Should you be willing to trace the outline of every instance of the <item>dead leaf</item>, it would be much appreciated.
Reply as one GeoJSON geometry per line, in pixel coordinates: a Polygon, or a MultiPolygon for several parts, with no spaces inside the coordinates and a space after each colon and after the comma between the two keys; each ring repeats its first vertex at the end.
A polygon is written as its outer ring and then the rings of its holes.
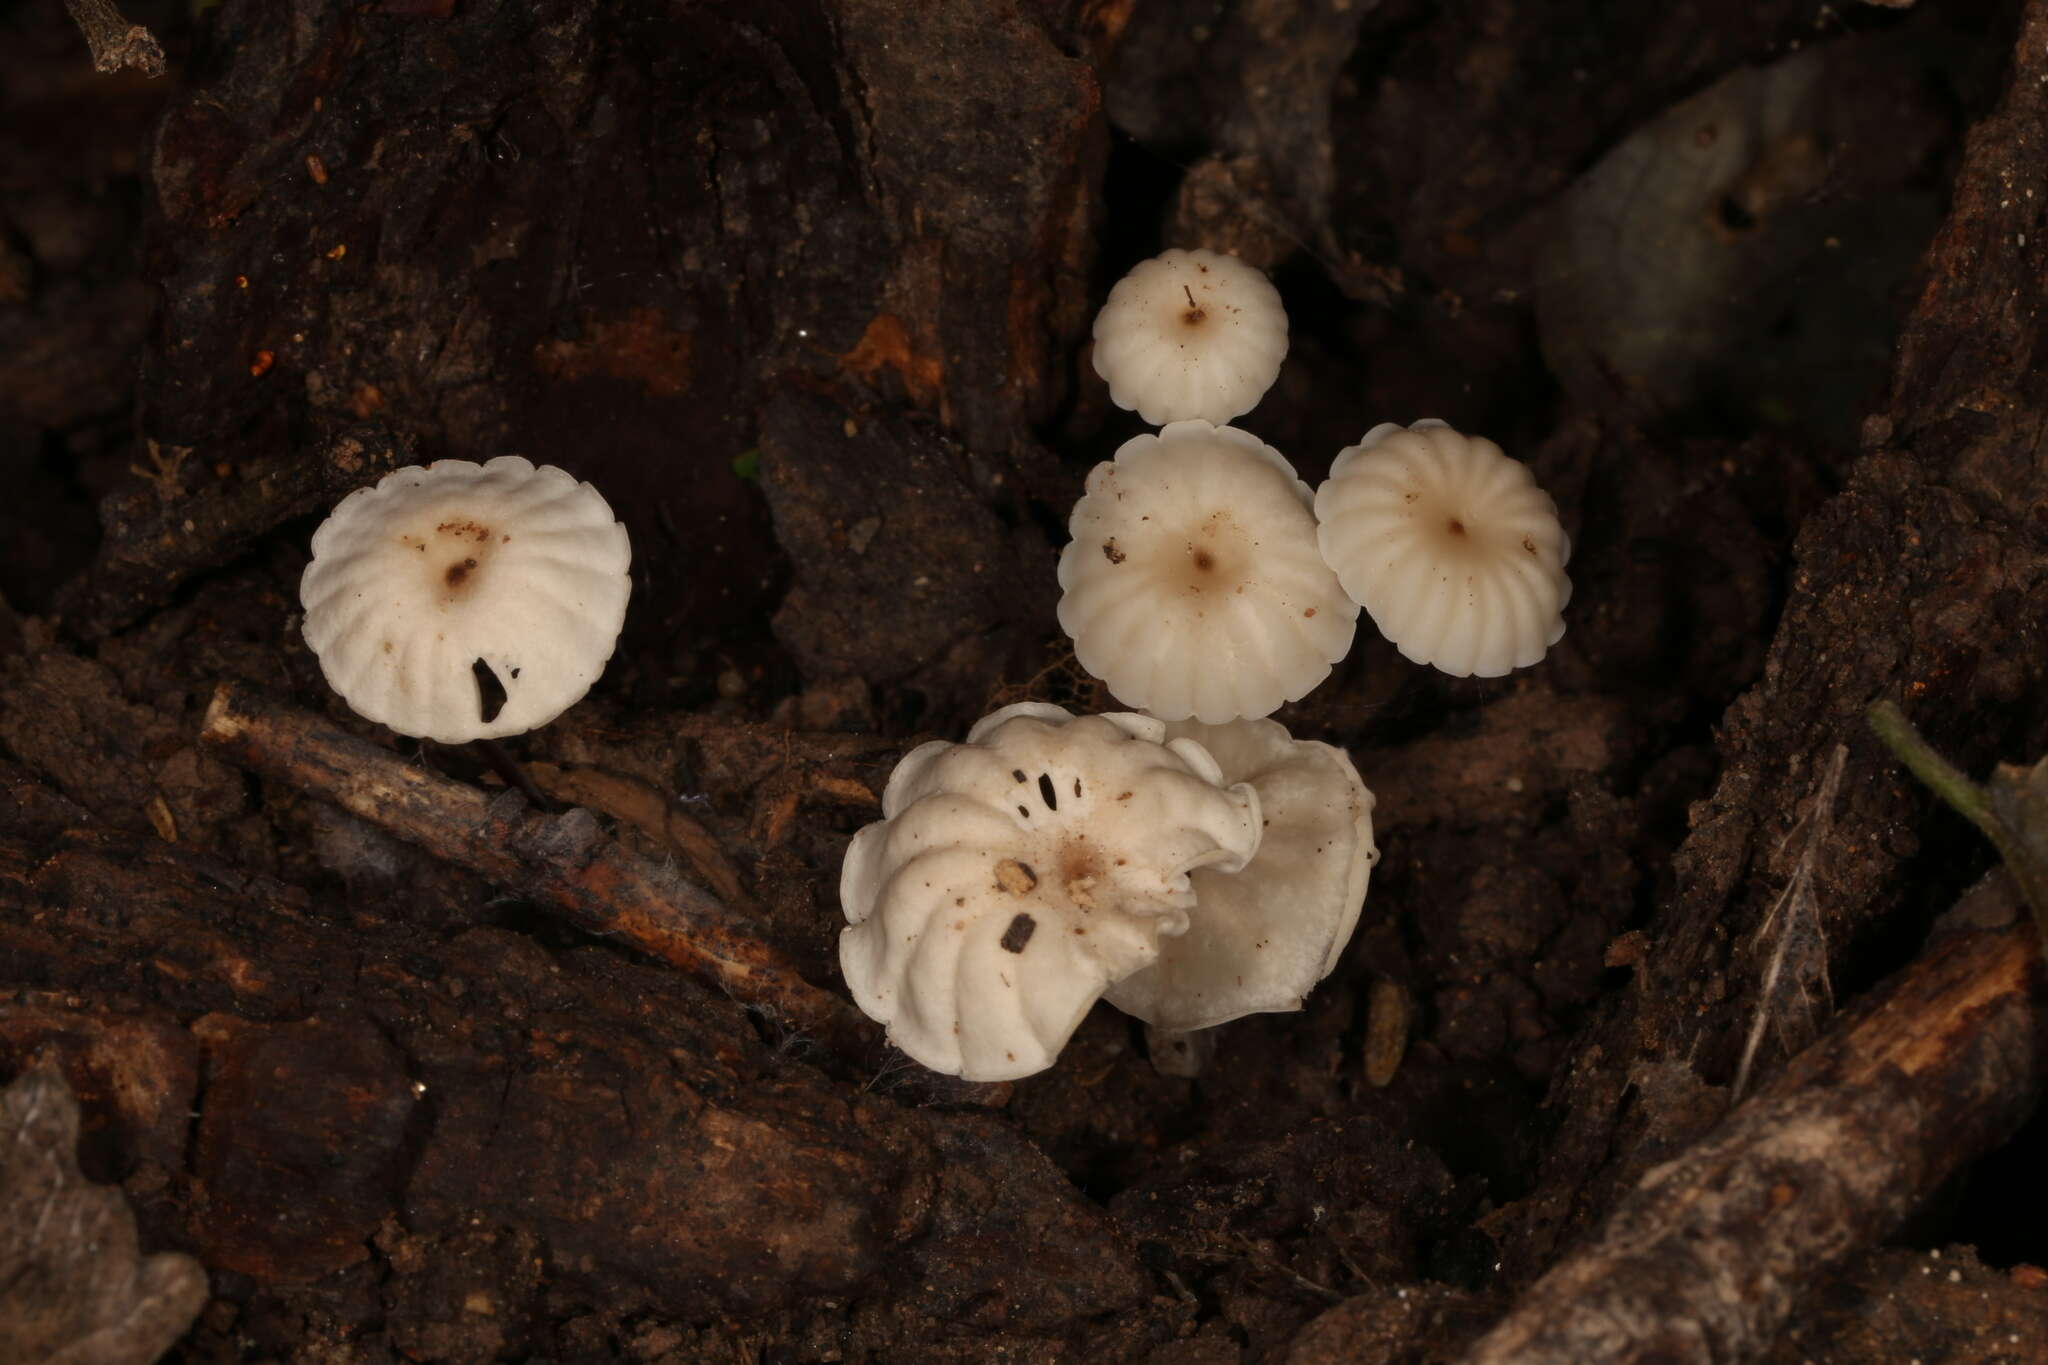
{"type": "Polygon", "coordinates": [[[0,1359],[19,1365],[149,1365],[187,1329],[208,1297],[207,1279],[197,1260],[181,1253],[140,1254],[133,1215],[119,1189],[86,1182],[76,1160],[79,1114],[75,1099],[56,1069],[37,1066],[0,1093],[0,1359]]]}

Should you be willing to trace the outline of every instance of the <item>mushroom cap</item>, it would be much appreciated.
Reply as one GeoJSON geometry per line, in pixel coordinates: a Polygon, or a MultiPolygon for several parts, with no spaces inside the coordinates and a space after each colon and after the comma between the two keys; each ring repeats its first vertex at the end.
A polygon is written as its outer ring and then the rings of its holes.
{"type": "Polygon", "coordinates": [[[1407,428],[1384,423],[1339,454],[1315,499],[1320,551],[1351,596],[1406,658],[1456,676],[1497,676],[1537,662],[1565,631],[1561,613],[1572,592],[1564,567],[1571,549],[1552,500],[1534,481],[1529,469],[1483,437],[1467,436],[1432,418],[1407,428]]]}
{"type": "Polygon", "coordinates": [[[1260,844],[1260,807],[1249,785],[1225,786],[1213,759],[1192,740],[1167,740],[1163,723],[1135,714],[1074,717],[1060,708],[1029,703],[1000,709],[977,724],[963,744],[931,742],[906,754],[885,788],[882,819],[857,833],[843,862],[840,893],[849,926],[840,937],[840,962],[854,999],[902,1051],[932,1070],[980,1081],[1016,1079],[1049,1066],[1105,986],[1154,960],[1161,938],[1184,932],[1195,899],[1188,874],[1199,867],[1242,867],[1260,844]]]}
{"type": "Polygon", "coordinates": [[[1236,258],[1204,249],[1175,250],[1142,262],[1115,285],[1094,323],[1094,367],[1109,386],[1111,400],[1156,425],[1197,417],[1221,424],[1251,409],[1273,384],[1288,348],[1288,321],[1278,293],[1262,271],[1236,258]]]}
{"type": "Polygon", "coordinates": [[[1070,521],[1071,541],[1060,556],[1058,621],[1073,641],[1079,663],[1123,702],[1170,721],[1194,717],[1210,723],[1264,715],[1312,690],[1351,647],[1358,610],[1317,552],[1310,492],[1280,453],[1243,430],[1190,419],[1132,439],[1092,471],[1070,521]]]}
{"type": "Polygon", "coordinates": [[[454,459],[399,469],[343,499],[312,537],[313,560],[302,577],[303,633],[330,684],[357,713],[403,734],[450,744],[518,734],[549,722],[587,693],[613,652],[630,592],[628,535],[598,491],[558,468],[507,455],[482,465],[454,459]],[[479,662],[494,674],[503,693],[503,705],[491,716],[476,669],[479,662]]]}
{"type": "Polygon", "coordinates": [[[1374,800],[1345,751],[1320,742],[1294,740],[1283,726],[1271,720],[1241,720],[1220,727],[1180,721],[1166,727],[1167,738],[1196,740],[1214,757],[1225,781],[1248,783],[1259,796],[1264,831],[1257,854],[1239,871],[1204,866],[1190,876],[1197,901],[1186,934],[1164,941],[1157,961],[1109,986],[1105,999],[1157,1028],[1183,1032],[1206,1028],[1252,1013],[1298,1010],[1308,992],[1334,968],[1358,921],[1377,853],[1372,824],[1374,800]]]}

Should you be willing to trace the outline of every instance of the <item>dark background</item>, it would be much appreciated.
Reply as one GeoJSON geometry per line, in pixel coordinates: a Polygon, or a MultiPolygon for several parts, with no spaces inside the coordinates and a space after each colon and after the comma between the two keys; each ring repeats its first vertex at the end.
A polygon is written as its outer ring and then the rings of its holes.
{"type": "MultiPolygon", "coordinates": [[[[86,1172],[124,1187],[148,1244],[197,1254],[215,1295],[174,1360],[1318,1361],[1451,1359],[1648,1170],[1718,1120],[1756,1021],[1763,1075],[1919,950],[1934,919],[1993,863],[1987,847],[1905,780],[1859,717],[1889,695],[1969,770],[2042,753],[2048,390],[2034,368],[2048,240],[2041,18],[2014,4],[1619,3],[1595,0],[781,0],[136,4],[170,70],[102,75],[56,0],[0,10],[0,1076],[55,1057],[84,1103],[86,1172]],[[1554,495],[1575,542],[1567,636],[1543,663],[1506,680],[1454,680],[1407,664],[1368,628],[1329,682],[1278,718],[1349,749],[1377,794],[1381,861],[1355,942],[1304,1012],[1230,1024],[1198,1079],[1157,1075],[1131,1020],[1098,1007],[1052,1072],[996,1091],[931,1092],[882,1052],[851,1072],[720,994],[199,749],[198,718],[221,678],[247,681],[454,775],[488,781],[474,756],[400,741],[348,715],[298,638],[296,587],[312,525],[353,480],[317,456],[341,432],[419,460],[523,454],[597,483],[632,531],[636,589],[621,649],[591,699],[514,748],[547,771],[600,771],[689,814],[723,851],[770,940],[836,989],[837,859],[901,750],[1022,697],[1107,707],[1055,629],[1053,565],[1085,471],[1135,431],[1087,363],[1092,312],[1129,264],[1176,244],[1229,248],[1274,274],[1294,327],[1279,385],[1243,420],[1314,480],[1372,424],[1437,416],[1500,440],[1554,495]],[[1813,878],[1790,926],[1769,912],[1806,856],[1813,878]],[[1365,1050],[1406,1043],[1391,1084],[1368,1083],[1365,1050]],[[1817,781],[1846,744],[1839,798],[1815,819],[1817,781]],[[1758,985],[1786,932],[1790,975],[1758,985]]],[[[1892,1247],[1860,1246],[1804,1298],[1775,1360],[2032,1359],[2042,1334],[2039,1132],[2030,1128],[1944,1188],[1892,1247]]]]}

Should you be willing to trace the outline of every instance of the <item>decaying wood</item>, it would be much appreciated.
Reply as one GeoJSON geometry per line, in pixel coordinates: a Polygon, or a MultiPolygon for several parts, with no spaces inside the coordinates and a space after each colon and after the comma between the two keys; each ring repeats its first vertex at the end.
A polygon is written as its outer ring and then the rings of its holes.
{"type": "MultiPolygon", "coordinates": [[[[1648,1172],[1618,1206],[1595,1241],[1545,1274],[1466,1358],[1467,1365],[1675,1365],[1750,1359],[1777,1338],[1801,1286],[1820,1271],[1890,1231],[1953,1172],[2008,1136],[2033,1108],[2047,1061],[2040,938],[2029,918],[2001,928],[1953,932],[1790,1064],[1695,1147],[1648,1172]]],[[[1978,895],[1998,897],[2010,918],[2014,896],[2002,880],[1978,895]]]]}
{"type": "MultiPolygon", "coordinates": [[[[1606,997],[1550,1100],[1563,1117],[1530,1198],[1502,1231],[1510,1277],[1530,1280],[1594,1225],[1641,1174],[1699,1135],[1704,1115],[1635,1084],[1640,1073],[1680,1060],[1698,1085],[1726,1084],[1738,1067],[1776,940],[1760,932],[1806,850],[1785,836],[1802,822],[1837,744],[1849,747],[1838,806],[1808,884],[1829,929],[1828,954],[1836,967],[1893,932],[1921,887],[1911,875],[1930,798],[1892,764],[1864,723],[1865,708],[1890,696],[1937,747],[1969,771],[2048,749],[2048,661],[2027,634],[2048,608],[2048,558],[2038,531],[2048,488],[2039,435],[2048,419],[2048,375],[2034,318],[2048,297],[2036,250],[2048,231],[2048,194],[2015,186],[2015,161],[2048,140],[2048,3],[2023,6],[2001,102],[1968,132],[1947,218],[1922,261],[1925,283],[1901,332],[1888,402],[1863,425],[1863,454],[1847,468],[1842,490],[1804,520],[1794,544],[1782,611],[1761,677],[1726,710],[1717,737],[1718,772],[1709,795],[1691,807],[1671,886],[1643,928],[1648,949],[1631,988],[1606,997]]],[[[1783,1054],[1768,1038],[1754,1065],[1766,1077],[1783,1054]]]]}
{"type": "Polygon", "coordinates": [[[104,75],[132,67],[150,78],[162,75],[165,69],[165,57],[158,41],[146,26],[130,24],[110,0],[66,0],[66,6],[90,46],[95,69],[104,75]]]}
{"type": "MultiPolygon", "coordinates": [[[[91,77],[58,5],[0,23],[0,463],[32,479],[0,512],[0,587],[27,618],[0,695],[0,1077],[54,1058],[81,1100],[87,1172],[124,1183],[148,1244],[190,1249],[222,1287],[178,1358],[978,1361],[1049,1358],[1193,1365],[1452,1360],[1569,1248],[1608,1228],[1525,1342],[1589,1361],[1642,1340],[1750,1350],[1802,1282],[1992,1136],[2034,1085],[2013,1033],[2027,967],[1980,935],[1944,941],[1886,999],[1810,1052],[1770,985],[1828,969],[1846,996],[1979,866],[1926,855],[1924,802],[1861,731],[1865,704],[1892,695],[1970,768],[2048,749],[2042,249],[2048,208],[2031,152],[2048,142],[2048,0],[1815,17],[1814,0],[1565,9],[1481,0],[704,0],[694,3],[229,0],[145,14],[182,65],[174,91],[91,77]],[[837,863],[905,746],[960,731],[999,698],[1110,706],[1058,651],[1053,563],[1083,473],[1130,430],[1088,370],[1087,317],[1118,270],[1161,246],[1230,245],[1273,266],[1297,325],[1281,383],[1249,420],[1310,478],[1372,421],[1437,413],[1526,456],[1575,533],[1572,629],[1540,667],[1504,681],[1428,677],[1367,631],[1338,675],[1280,719],[1351,748],[1378,794],[1383,862],[1355,944],[1302,1012],[1233,1022],[1197,1082],[1158,1075],[1127,1020],[1096,1011],[1053,1071],[990,1097],[940,1091],[830,996],[837,863]],[[1918,101],[1844,95],[1845,144],[1757,147],[1753,174],[1792,157],[1840,195],[1874,147],[1921,199],[1872,207],[1907,238],[1947,212],[1920,279],[1866,271],[1908,308],[1893,393],[1864,432],[1784,422],[1764,389],[1653,430],[1550,373],[1531,339],[1542,227],[1571,179],[1687,93],[1809,45],[1853,56],[1873,20],[1911,48],[1918,101]],[[632,531],[637,584],[626,639],[591,702],[525,743],[543,790],[619,821],[618,837],[419,773],[305,714],[327,696],[292,619],[304,538],[280,529],[402,461],[520,453],[592,479],[632,531]],[[229,693],[227,747],[199,745],[200,712],[221,677],[280,690],[229,693]],[[71,95],[13,38],[41,12],[71,95]],[[1967,1014],[1961,964],[1989,955],[1993,995],[1967,1014]],[[1942,1104],[1969,1110],[1947,1149],[1922,1147],[1942,1104]],[[1759,1099],[1726,1113],[1749,1039],[1759,1099]]],[[[1888,1281],[1850,1263],[1799,1303],[1776,1359],[1985,1358],[2015,1323],[1949,1296],[1974,1350],[1902,1351],[1888,1281]],[[1828,1337],[1852,1297],[1865,1331],[1828,1337]]],[[[1888,355],[1897,320],[1791,310],[1787,334],[1888,355]]],[[[1981,1211],[1930,1223],[2008,1258],[1981,1211]]]]}
{"type": "Polygon", "coordinates": [[[516,792],[494,799],[477,789],[426,772],[375,746],[334,729],[319,718],[273,702],[242,684],[224,683],[214,695],[201,734],[203,742],[231,761],[338,805],[352,814],[446,861],[473,869],[503,886],[531,896],[587,931],[616,938],[664,961],[714,980],[739,1000],[770,1011],[850,1057],[874,1052],[877,1032],[842,1000],[804,981],[785,956],[718,899],[681,877],[649,864],[605,837],[590,812],[577,810],[554,816],[530,812],[516,792]]]}
{"type": "Polygon", "coordinates": [[[157,454],[160,466],[155,489],[106,503],[107,535],[91,571],[68,586],[59,601],[70,631],[91,639],[131,624],[196,575],[246,553],[251,544],[286,520],[320,510],[409,460],[407,446],[380,425],[365,424],[340,430],[309,453],[291,451],[253,460],[224,478],[210,477],[202,491],[183,494],[179,467],[187,458],[210,464],[204,450],[157,454]]]}
{"type": "Polygon", "coordinates": [[[705,827],[650,784],[592,768],[533,763],[524,771],[547,796],[571,805],[583,806],[634,826],[657,843],[683,856],[696,876],[726,905],[751,916],[757,914],[737,868],[705,827]]]}
{"type": "Polygon", "coordinates": [[[393,1336],[414,1359],[490,1359],[543,1353],[554,1288],[683,1322],[807,1312],[857,1294],[874,1304],[864,1324],[829,1317],[813,1356],[838,1347],[848,1330],[886,1342],[989,1330],[1058,1337],[1093,1323],[1127,1345],[1159,1326],[1130,1241],[1040,1153],[994,1114],[913,1108],[893,1074],[849,1085],[795,1059],[789,1038],[769,1046],[726,1000],[682,973],[591,944],[548,951],[533,936],[482,922],[455,933],[367,909],[332,918],[297,888],[147,835],[66,830],[76,812],[48,810],[25,839],[0,830],[0,959],[42,989],[0,988],[0,1069],[56,1062],[84,1104],[90,1154],[130,1174],[147,1242],[172,1241],[259,1291],[235,1315],[237,1330],[298,1344],[308,1332],[290,1287],[358,1314],[394,1293],[372,1264],[399,1270],[393,1336]]]}

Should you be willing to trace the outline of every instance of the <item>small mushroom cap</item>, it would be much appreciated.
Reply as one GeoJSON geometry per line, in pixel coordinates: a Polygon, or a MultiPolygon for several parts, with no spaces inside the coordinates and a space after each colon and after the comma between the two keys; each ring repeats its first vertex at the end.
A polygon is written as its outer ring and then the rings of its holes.
{"type": "Polygon", "coordinates": [[[1345,751],[1316,741],[1297,741],[1272,720],[1242,720],[1221,727],[1181,721],[1167,726],[1167,737],[1197,741],[1215,758],[1225,781],[1249,783],[1259,797],[1264,827],[1259,850],[1240,871],[1205,866],[1190,875],[1197,902],[1184,935],[1163,941],[1158,961],[1109,986],[1104,998],[1156,1028],[1182,1032],[1204,1029],[1252,1013],[1298,1010],[1308,992],[1334,968],[1358,921],[1377,853],[1372,829],[1373,798],[1345,751]]]}
{"type": "Polygon", "coordinates": [[[507,455],[483,465],[451,459],[397,470],[344,498],[312,538],[313,559],[301,581],[305,641],[319,658],[327,680],[357,713],[403,734],[450,744],[517,734],[548,723],[582,697],[602,672],[622,626],[630,589],[628,536],[596,489],[560,469],[507,455]],[[493,715],[477,671],[479,663],[495,677],[504,699],[493,715]]]}
{"type": "Polygon", "coordinates": [[[1424,420],[1408,428],[1383,423],[1339,455],[1315,499],[1320,550],[1350,595],[1406,658],[1456,676],[1497,676],[1534,663],[1561,637],[1572,584],[1563,570],[1571,548],[1551,498],[1536,484],[1529,470],[1486,438],[1463,435],[1438,420],[1424,420]]]}
{"type": "Polygon", "coordinates": [[[1109,386],[1112,401],[1157,426],[1194,417],[1220,424],[1250,410],[1273,384],[1288,348],[1287,318],[1278,293],[1260,270],[1228,255],[1199,250],[1173,250],[1141,263],[1115,285],[1094,323],[1094,367],[1109,386]]]}
{"type": "Polygon", "coordinates": [[[1249,786],[1224,786],[1214,760],[1192,740],[1168,741],[1162,722],[1132,714],[1074,717],[1057,707],[1026,704],[1002,709],[979,722],[963,744],[927,743],[905,756],[884,791],[882,820],[857,833],[842,864],[841,900],[849,925],[840,938],[840,963],[855,1001],[907,1055],[933,1070],[979,1081],[1016,1079],[1048,1067],[1106,985],[1154,960],[1162,938],[1184,931],[1194,899],[1188,873],[1202,867],[1242,867],[1258,848],[1259,801],[1249,786]]]}
{"type": "Polygon", "coordinates": [[[1072,540],[1060,556],[1058,620],[1073,641],[1078,661],[1122,702],[1170,721],[1194,717],[1210,723],[1264,715],[1314,689],[1352,645],[1358,611],[1317,551],[1310,493],[1281,454],[1243,430],[1191,419],[1133,439],[1093,470],[1069,523],[1072,540]]]}

